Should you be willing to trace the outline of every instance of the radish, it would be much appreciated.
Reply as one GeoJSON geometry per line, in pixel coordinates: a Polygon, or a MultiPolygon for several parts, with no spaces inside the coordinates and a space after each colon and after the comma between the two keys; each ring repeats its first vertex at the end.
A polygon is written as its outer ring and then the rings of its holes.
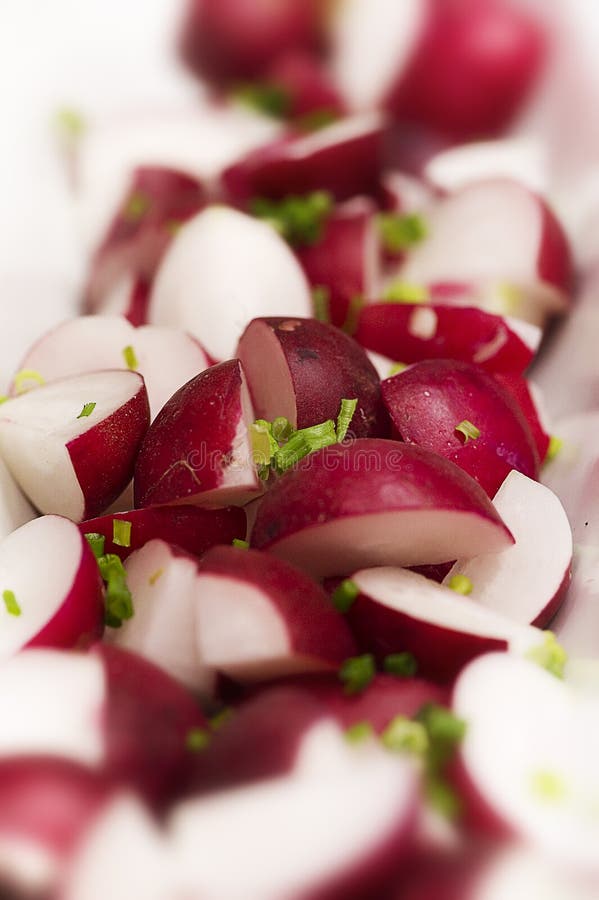
{"type": "Polygon", "coordinates": [[[149,304],[149,321],[155,325],[167,325],[185,329],[199,339],[213,359],[225,359],[233,353],[237,340],[248,321],[257,316],[283,313],[292,316],[307,316],[311,314],[311,298],[307,282],[300,267],[282,238],[269,226],[235,210],[224,207],[209,207],[181,229],[166,255],[156,277],[149,304]],[[235,266],[229,263],[229,250],[235,246],[235,266]]]}
{"type": "Polygon", "coordinates": [[[490,141],[472,142],[445,150],[434,156],[427,163],[424,170],[424,178],[433,188],[442,193],[451,193],[461,189],[473,182],[496,178],[508,178],[520,183],[536,193],[546,194],[549,186],[548,162],[546,150],[538,139],[517,137],[490,141]]]}
{"type": "Polygon", "coordinates": [[[234,539],[245,539],[247,528],[245,511],[237,507],[231,507],[215,510],[207,510],[190,506],[166,506],[145,508],[109,514],[79,523],[81,534],[93,533],[102,535],[105,540],[104,553],[116,554],[123,560],[151,540],[158,539],[172,543],[188,553],[199,556],[216,544],[231,544],[234,539]],[[119,522],[125,523],[125,542],[119,535],[119,522]],[[115,535],[120,542],[116,544],[115,535]]]}
{"type": "Polygon", "coordinates": [[[0,540],[7,536],[22,525],[36,517],[36,512],[21,491],[3,461],[0,458],[0,540]]]}
{"type": "Polygon", "coordinates": [[[343,616],[333,609],[323,590],[304,574],[282,561],[256,551],[222,546],[208,551],[200,562],[196,611],[196,623],[199,654],[205,664],[238,681],[246,682],[261,681],[296,673],[335,670],[357,650],[343,616]]]}
{"type": "MultiPolygon", "coordinates": [[[[135,328],[121,317],[105,316],[84,316],[66,321],[39,338],[22,360],[20,370],[35,370],[48,382],[68,376],[106,369],[127,368],[124,352],[127,347],[133,348],[134,367],[144,378],[153,418],[176,390],[211,364],[198,342],[188,334],[173,328],[150,326],[135,328]]],[[[10,392],[17,392],[14,380],[10,392]]]]}
{"type": "Polygon", "coordinates": [[[543,634],[536,629],[520,626],[505,617],[479,606],[473,601],[414,572],[387,567],[362,570],[352,575],[352,580],[360,590],[360,595],[349,611],[350,624],[361,646],[370,649],[380,658],[399,652],[411,652],[416,659],[419,671],[425,676],[444,682],[449,682],[470,659],[493,650],[512,650],[516,652],[525,652],[543,643],[543,634]]]}
{"type": "Polygon", "coordinates": [[[342,399],[357,399],[358,403],[349,426],[352,434],[357,437],[386,436],[388,425],[380,395],[380,383],[377,373],[360,346],[348,336],[331,325],[313,319],[264,318],[253,320],[244,331],[237,349],[237,355],[243,365],[257,417],[269,421],[285,416],[294,428],[311,427],[329,419],[336,419],[342,399]]]}
{"type": "Polygon", "coordinates": [[[551,440],[546,428],[544,402],[544,397],[537,385],[529,381],[524,377],[512,372],[495,372],[494,376],[501,386],[509,392],[516,401],[525,417],[532,437],[536,446],[538,457],[541,463],[545,463],[549,449],[551,440]]]}
{"type": "Polygon", "coordinates": [[[362,345],[387,357],[408,364],[433,359],[454,359],[476,364],[490,372],[522,372],[531,362],[541,340],[541,330],[531,324],[522,330],[522,323],[508,317],[497,316],[478,308],[435,304],[429,305],[390,302],[366,304],[360,311],[355,338],[362,345]]]}
{"type": "Polygon", "coordinates": [[[399,213],[420,213],[426,210],[435,200],[435,195],[427,184],[415,175],[408,174],[402,170],[392,169],[383,173],[381,180],[382,202],[383,208],[389,211],[399,213]]]}
{"type": "Polygon", "coordinates": [[[255,420],[241,365],[238,360],[230,360],[208,369],[179,389],[163,408],[152,424],[140,448],[135,468],[134,490],[136,506],[165,505],[178,502],[220,507],[232,504],[241,505],[261,493],[263,488],[254,465],[249,426],[255,420]]]}
{"type": "Polygon", "coordinates": [[[405,371],[383,382],[382,387],[383,399],[396,429],[403,439],[445,456],[473,477],[490,496],[494,495],[509,472],[514,469],[536,478],[539,462],[535,444],[522,411],[509,393],[487,373],[477,366],[452,360],[431,360],[415,364],[405,371]]]}
{"type": "Polygon", "coordinates": [[[348,118],[308,135],[288,136],[254,151],[225,170],[222,176],[222,185],[226,196],[233,204],[245,207],[253,197],[279,198],[292,194],[302,195],[317,190],[326,190],[340,201],[362,194],[376,194],[383,159],[386,119],[376,112],[348,118]]]}
{"type": "Polygon", "coordinates": [[[462,555],[498,551],[513,543],[513,539],[480,487],[467,475],[447,460],[421,448],[388,441],[361,439],[346,447],[327,447],[308,456],[275,483],[260,505],[252,536],[252,544],[259,549],[266,549],[317,577],[350,573],[357,566],[426,564],[444,562],[462,555]]]}
{"type": "Polygon", "coordinates": [[[41,512],[64,515],[76,521],[99,514],[120,494],[130,480],[136,455],[149,424],[149,409],[146,389],[142,377],[136,373],[125,371],[102,371],[61,379],[4,402],[0,415],[0,453],[21,489],[41,512]]]}
{"type": "Polygon", "coordinates": [[[491,179],[473,183],[441,200],[428,216],[429,237],[415,247],[398,273],[400,280],[411,283],[458,282],[485,284],[499,283],[510,286],[516,306],[520,305],[517,291],[531,296],[539,321],[548,314],[564,311],[568,307],[572,273],[570,250],[561,225],[541,198],[517,182],[506,179],[491,179]]]}
{"type": "Polygon", "coordinates": [[[282,91],[286,115],[293,119],[299,119],[299,125],[309,127],[313,122],[317,125],[330,119],[334,119],[344,114],[345,110],[343,102],[328,70],[315,54],[303,51],[291,51],[276,57],[272,64],[263,72],[266,84],[282,91]]]}
{"type": "Polygon", "coordinates": [[[471,585],[469,596],[479,604],[522,624],[531,624],[541,627],[547,626],[559,608],[569,585],[572,556],[572,534],[564,508],[557,497],[549,489],[512,470],[493,499],[493,505],[515,538],[515,544],[499,554],[485,555],[471,559],[459,559],[443,582],[449,586],[456,575],[465,576],[471,585]]]}
{"type": "Polygon", "coordinates": [[[98,313],[103,316],[124,317],[135,327],[146,324],[148,316],[148,309],[151,284],[145,279],[128,274],[115,282],[114,286],[106,293],[99,308],[98,313]]]}

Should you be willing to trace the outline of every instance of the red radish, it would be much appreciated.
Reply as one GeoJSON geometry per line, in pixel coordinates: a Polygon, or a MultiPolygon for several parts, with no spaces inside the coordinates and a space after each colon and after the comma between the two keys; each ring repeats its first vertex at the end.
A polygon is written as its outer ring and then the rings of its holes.
{"type": "Polygon", "coordinates": [[[186,384],[168,401],[152,424],[140,449],[135,468],[134,490],[136,506],[163,505],[182,502],[204,506],[223,507],[231,504],[242,505],[263,490],[254,465],[249,427],[255,418],[239,360],[230,360],[208,369],[186,384]]]}
{"type": "Polygon", "coordinates": [[[207,510],[190,506],[151,507],[110,514],[80,523],[79,528],[82,534],[99,533],[105,537],[105,553],[116,554],[124,561],[132,552],[140,549],[150,540],[161,539],[177,546],[188,553],[199,556],[216,544],[231,544],[234,539],[245,539],[247,528],[245,511],[237,507],[231,507],[215,510],[207,510]],[[127,546],[114,542],[115,522],[125,522],[131,525],[127,538],[129,542],[127,546]]]}
{"type": "MultiPolygon", "coordinates": [[[[124,353],[127,347],[133,348],[134,368],[143,375],[153,417],[158,412],[175,391],[191,378],[208,367],[210,363],[200,344],[189,335],[176,329],[153,326],[134,327],[121,317],[103,316],[84,316],[65,321],[41,337],[30,349],[21,362],[20,370],[35,370],[48,382],[68,376],[106,369],[128,368],[124,353]]],[[[14,380],[10,392],[17,392],[14,380]]]]}
{"type": "Polygon", "coordinates": [[[306,428],[337,417],[342,399],[357,399],[359,403],[348,428],[355,437],[384,436],[389,429],[380,397],[380,379],[362,348],[351,338],[333,326],[313,319],[275,318],[253,319],[242,335],[237,350],[237,355],[244,367],[256,416],[271,421],[280,416],[286,417],[294,428],[306,428]]]}
{"type": "Polygon", "coordinates": [[[292,194],[302,195],[316,190],[328,190],[339,202],[360,194],[377,194],[379,176],[383,162],[383,149],[386,121],[380,114],[372,113],[348,118],[308,135],[288,136],[253,152],[224,171],[222,181],[225,194],[233,204],[244,207],[255,197],[279,198],[292,194]]]}
{"type": "Polygon", "coordinates": [[[350,573],[356,566],[393,565],[416,565],[444,562],[462,555],[497,551],[513,544],[513,539],[482,490],[469,476],[445,459],[421,448],[390,441],[359,439],[348,447],[327,447],[310,455],[277,481],[260,504],[251,541],[256,548],[268,550],[317,577],[350,573]]]}
{"type": "Polygon", "coordinates": [[[572,535],[566,514],[558,498],[549,489],[512,470],[493,499],[494,506],[515,538],[515,544],[501,553],[458,560],[443,582],[449,586],[454,575],[462,575],[470,580],[472,588],[469,596],[479,604],[522,624],[532,624],[543,628],[551,621],[563,600],[569,584],[572,558],[572,535]]]}
{"type": "Polygon", "coordinates": [[[242,0],[188,0],[187,15],[182,36],[181,51],[186,62],[196,73],[219,82],[244,79],[255,79],[269,62],[278,55],[294,50],[317,48],[324,5],[318,0],[283,0],[277,3],[242,0]]]}
{"type": "Polygon", "coordinates": [[[485,284],[502,283],[531,295],[539,311],[539,316],[562,311],[568,307],[572,273],[570,250],[562,228],[549,208],[540,197],[516,182],[508,179],[493,179],[473,183],[441,200],[428,214],[428,237],[415,247],[398,273],[399,280],[412,283],[456,282],[485,284]]]}
{"type": "Polygon", "coordinates": [[[57,516],[43,516],[20,527],[0,543],[0,592],[4,598],[0,644],[0,658],[6,659],[26,647],[84,648],[102,636],[104,615],[103,587],[96,561],[86,541],[72,522],[57,516]]]}
{"type": "Polygon", "coordinates": [[[200,656],[206,665],[238,681],[245,682],[261,681],[297,673],[334,670],[356,652],[355,644],[343,616],[332,607],[324,591],[307,576],[281,560],[255,551],[222,546],[208,551],[200,562],[196,611],[197,642],[200,656]]]}
{"type": "Polygon", "coordinates": [[[215,681],[214,672],[204,661],[196,646],[196,610],[198,590],[197,573],[197,560],[183,553],[163,540],[151,540],[128,558],[125,566],[127,583],[132,596],[134,615],[117,629],[107,631],[107,640],[114,645],[139,654],[191,689],[206,696],[211,694],[215,681]]]}
{"type": "Polygon", "coordinates": [[[406,651],[414,654],[422,675],[444,682],[451,681],[465,663],[479,655],[495,650],[527,651],[543,642],[543,634],[536,629],[520,626],[508,619],[478,605],[473,601],[414,572],[403,569],[383,567],[358,571],[351,577],[361,592],[348,614],[351,626],[360,644],[382,658],[389,654],[406,651]]]}
{"type": "Polygon", "coordinates": [[[464,469],[492,496],[513,468],[531,477],[537,476],[539,462],[535,444],[522,411],[510,394],[488,374],[475,365],[451,360],[431,360],[415,364],[405,371],[383,382],[382,387],[383,399],[396,429],[404,440],[440,454],[464,469]]]}
{"type": "Polygon", "coordinates": [[[58,379],[5,402],[0,413],[0,452],[16,481],[34,505],[43,513],[56,513],[78,521],[100,514],[117,498],[131,478],[135,459],[149,424],[150,416],[147,394],[143,378],[135,372],[110,370],[58,379]]]}
{"type": "Polygon", "coordinates": [[[145,166],[135,170],[117,213],[95,253],[86,292],[86,308],[93,313],[101,307],[104,297],[126,272],[150,281],[177,228],[200,210],[206,201],[204,190],[197,180],[184,173],[166,168],[145,166]]]}
{"type": "Polygon", "coordinates": [[[316,244],[296,249],[296,254],[313,288],[325,288],[331,323],[341,328],[348,323],[352,302],[359,298],[377,297],[381,278],[380,251],[380,236],[375,217],[375,206],[365,198],[357,198],[339,206],[327,221],[322,237],[316,244]]]}
{"type": "Polygon", "coordinates": [[[224,207],[209,207],[181,229],[163,261],[154,284],[149,304],[149,319],[152,324],[173,326],[187,330],[199,339],[213,359],[225,359],[233,353],[238,338],[247,322],[257,316],[283,313],[292,316],[309,316],[313,307],[307,281],[291,250],[272,227],[235,210],[224,207]],[[231,247],[235,247],[235,265],[231,265],[229,255],[231,247]]]}
{"type": "Polygon", "coordinates": [[[147,324],[149,299],[152,284],[145,279],[136,278],[132,275],[126,275],[115,283],[113,287],[106,293],[98,310],[99,314],[105,316],[122,316],[135,327],[147,324]]]}
{"type": "Polygon", "coordinates": [[[36,517],[36,512],[18,487],[16,483],[3,461],[0,458],[0,540],[22,525],[36,517]]]}
{"type": "Polygon", "coordinates": [[[547,155],[540,141],[530,138],[515,137],[491,141],[471,142],[444,150],[432,157],[427,163],[424,170],[424,178],[433,188],[442,193],[450,193],[460,189],[473,182],[491,178],[509,178],[526,186],[531,190],[544,195],[548,188],[548,164],[547,155]]]}
{"type": "Polygon", "coordinates": [[[295,51],[278,56],[264,74],[265,82],[281,90],[287,103],[285,113],[293,119],[301,119],[300,123],[309,126],[313,120],[317,126],[319,117],[328,117],[337,118],[345,112],[344,104],[328,71],[315,54],[295,51]]]}
{"type": "Polygon", "coordinates": [[[524,377],[512,372],[498,372],[493,374],[501,386],[508,391],[517,402],[525,417],[536,446],[539,460],[542,464],[545,460],[550,446],[550,436],[547,432],[543,420],[543,413],[544,399],[540,394],[538,387],[524,377]]]}
{"type": "Polygon", "coordinates": [[[519,375],[530,363],[541,340],[541,330],[531,325],[522,330],[522,323],[508,317],[498,316],[477,308],[434,304],[430,305],[395,303],[368,303],[360,311],[355,338],[362,345],[391,359],[409,364],[429,359],[454,359],[476,364],[490,372],[513,372],[519,375]]]}

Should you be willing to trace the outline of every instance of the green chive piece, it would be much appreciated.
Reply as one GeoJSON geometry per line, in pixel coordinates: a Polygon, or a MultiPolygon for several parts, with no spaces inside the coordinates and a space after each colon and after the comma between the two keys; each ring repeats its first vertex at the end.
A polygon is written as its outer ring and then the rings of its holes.
{"type": "Polygon", "coordinates": [[[96,559],[100,559],[104,554],[105,540],[105,536],[99,533],[86,533],[85,537],[96,559]]]}
{"type": "Polygon", "coordinates": [[[478,427],[468,420],[464,420],[456,425],[454,431],[460,433],[464,438],[463,444],[467,444],[470,439],[476,440],[480,437],[481,433],[480,429],[478,427]]]}
{"type": "Polygon", "coordinates": [[[124,621],[132,618],[134,611],[131,593],[126,582],[126,573],[121,560],[116,554],[106,554],[97,559],[101,575],[106,585],[105,600],[106,623],[113,627],[117,627],[124,621]]]}
{"type": "Polygon", "coordinates": [[[278,449],[274,457],[274,461],[277,472],[282,473],[286,471],[307,455],[317,450],[337,443],[337,436],[335,424],[331,419],[320,424],[296,431],[284,446],[278,449]]]}
{"type": "Polygon", "coordinates": [[[138,369],[138,362],[133,346],[129,345],[123,348],[122,354],[126,365],[128,369],[133,371],[138,369]]]}
{"type": "Polygon", "coordinates": [[[355,601],[359,594],[359,589],[355,582],[350,579],[344,579],[335,590],[331,597],[333,605],[339,612],[343,614],[347,613],[355,601]]]}
{"type": "Polygon", "coordinates": [[[9,615],[16,617],[21,617],[22,611],[14,593],[12,590],[4,590],[2,595],[6,610],[9,615]]]}
{"type": "Polygon", "coordinates": [[[564,443],[563,440],[556,436],[552,435],[550,439],[545,459],[546,463],[547,462],[551,461],[557,457],[563,448],[564,443]]]}
{"type": "Polygon", "coordinates": [[[358,402],[357,398],[353,399],[342,399],[339,413],[337,419],[336,431],[337,433],[337,440],[340,444],[346,436],[357,406],[358,402]]]}
{"type": "Polygon", "coordinates": [[[364,299],[362,295],[358,294],[352,297],[349,303],[347,315],[342,327],[343,331],[351,336],[355,333],[357,329],[361,311],[364,305],[364,299]]]}
{"type": "Polygon", "coordinates": [[[456,593],[465,596],[471,595],[474,586],[472,581],[466,576],[462,574],[456,574],[449,580],[448,587],[456,593]]]}
{"type": "Polygon", "coordinates": [[[114,518],[113,521],[113,543],[118,546],[126,547],[126,548],[131,546],[131,539],[132,523],[129,521],[114,518]]]}
{"type": "Polygon", "coordinates": [[[284,118],[289,114],[292,103],[291,94],[283,87],[275,84],[261,83],[240,84],[234,89],[233,96],[238,102],[273,118],[284,118]]]}
{"type": "Polygon", "coordinates": [[[391,253],[398,253],[419,243],[427,237],[428,231],[427,225],[423,217],[417,214],[398,215],[391,213],[380,213],[377,219],[380,235],[384,248],[391,253]]]}
{"type": "Polygon", "coordinates": [[[234,713],[232,707],[225,707],[209,719],[210,728],[214,731],[220,730],[232,717],[234,713]]]}
{"type": "Polygon", "coordinates": [[[328,287],[320,285],[313,288],[312,292],[312,296],[314,317],[319,321],[325,323],[330,323],[330,291],[328,287]]]}
{"type": "Polygon", "coordinates": [[[429,765],[436,771],[450,759],[456,748],[463,739],[466,732],[466,723],[454,715],[451,710],[433,703],[424,706],[416,716],[416,720],[422,723],[427,732],[430,746],[429,757],[429,765]]]}
{"type": "Polygon", "coordinates": [[[146,194],[140,191],[134,191],[127,199],[124,207],[122,211],[122,216],[129,224],[135,224],[141,221],[150,209],[151,205],[151,198],[146,194]]]}
{"type": "Polygon", "coordinates": [[[382,733],[381,738],[385,747],[393,752],[409,754],[424,757],[429,750],[429,738],[425,727],[422,723],[400,715],[395,717],[382,733]]]}
{"type": "Polygon", "coordinates": [[[424,304],[430,302],[430,295],[428,290],[424,285],[414,284],[400,281],[396,281],[389,285],[383,296],[384,302],[391,303],[397,303],[413,305],[420,304],[424,304]]]}
{"type": "Polygon", "coordinates": [[[200,728],[194,728],[187,733],[186,740],[186,747],[191,752],[200,752],[206,749],[210,743],[211,739],[211,735],[206,729],[200,728]]]}
{"type": "Polygon", "coordinates": [[[254,198],[250,204],[250,210],[253,215],[267,222],[273,227],[293,246],[310,246],[319,242],[323,234],[324,226],[332,211],[334,203],[332,195],[325,191],[317,191],[304,195],[290,195],[278,201],[262,197],[254,198]]]}
{"type": "Polygon", "coordinates": [[[271,428],[271,432],[274,439],[277,443],[282,443],[286,441],[290,438],[294,431],[293,427],[286,417],[278,417],[273,420],[271,428]]]}
{"type": "Polygon", "coordinates": [[[543,643],[533,648],[526,654],[526,658],[539,665],[546,670],[559,679],[563,679],[566,665],[568,660],[568,656],[565,650],[559,643],[554,633],[550,631],[545,631],[543,643]]]}
{"type": "Polygon", "coordinates": [[[310,112],[302,116],[294,121],[294,127],[304,132],[310,133],[326,127],[339,120],[339,113],[332,109],[322,108],[310,112]]]}
{"type": "Polygon", "coordinates": [[[351,695],[358,694],[367,688],[375,676],[376,672],[374,657],[370,654],[363,654],[365,655],[350,658],[343,663],[339,671],[339,676],[344,685],[345,694],[351,695]]]}
{"type": "Polygon", "coordinates": [[[0,395],[0,405],[6,402],[10,399],[8,395],[0,395]]]}
{"type": "Polygon", "coordinates": [[[374,730],[371,724],[365,720],[361,722],[358,722],[346,729],[345,733],[345,737],[350,744],[359,744],[371,738],[374,734],[374,730]]]}
{"type": "Polygon", "coordinates": [[[83,115],[75,109],[66,107],[57,110],[54,117],[56,126],[60,133],[70,140],[76,140],[83,136],[87,128],[87,124],[83,115]]]}
{"type": "Polygon", "coordinates": [[[567,789],[565,781],[562,776],[555,772],[546,770],[541,770],[533,773],[531,780],[531,787],[532,791],[537,798],[545,803],[552,804],[559,804],[564,800],[567,794],[567,789]]]}
{"type": "Polygon", "coordinates": [[[77,419],[89,417],[94,410],[97,404],[94,402],[88,402],[90,403],[85,403],[80,413],[77,417],[77,419]]]}
{"type": "Polygon", "coordinates": [[[250,546],[248,541],[240,539],[235,538],[232,542],[232,546],[239,549],[248,550],[250,546]]]}
{"type": "Polygon", "coordinates": [[[391,367],[388,374],[388,377],[392,377],[403,372],[408,368],[407,364],[400,362],[395,362],[391,367]]]}
{"type": "Polygon", "coordinates": [[[252,453],[254,465],[260,469],[264,467],[269,467],[274,456],[279,449],[278,444],[272,434],[272,427],[270,423],[264,420],[256,420],[250,427],[250,435],[252,446],[252,453]]]}
{"type": "Polygon", "coordinates": [[[441,815],[451,821],[457,818],[460,814],[462,810],[462,803],[460,797],[444,778],[437,774],[431,775],[429,774],[425,780],[425,795],[429,805],[441,815]]]}
{"type": "Polygon", "coordinates": [[[38,371],[30,369],[23,369],[14,376],[14,386],[17,394],[22,394],[32,389],[36,385],[40,386],[45,384],[45,379],[38,371]]]}
{"type": "Polygon", "coordinates": [[[402,678],[408,678],[412,677],[416,674],[418,667],[415,657],[410,652],[401,652],[388,655],[383,661],[383,670],[389,674],[402,678]]]}
{"type": "Polygon", "coordinates": [[[159,568],[150,576],[149,581],[150,586],[154,586],[159,579],[164,573],[164,568],[159,568]]]}

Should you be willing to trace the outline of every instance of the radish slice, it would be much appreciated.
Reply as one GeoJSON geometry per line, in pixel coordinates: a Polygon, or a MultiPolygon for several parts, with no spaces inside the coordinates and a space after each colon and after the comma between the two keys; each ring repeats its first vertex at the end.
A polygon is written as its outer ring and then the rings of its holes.
{"type": "Polygon", "coordinates": [[[557,611],[569,586],[572,557],[572,534],[564,508],[557,497],[549,489],[512,470],[492,501],[495,508],[515,538],[516,544],[498,554],[484,555],[477,558],[458,560],[443,582],[449,586],[453,577],[459,574],[468,578],[473,586],[469,597],[478,603],[519,623],[546,627],[557,611]]]}
{"type": "Polygon", "coordinates": [[[369,648],[381,658],[389,654],[406,651],[413,654],[423,675],[445,682],[450,681],[468,661],[479,655],[494,650],[509,650],[522,653],[543,642],[542,633],[533,628],[522,627],[439,584],[408,570],[383,567],[362,570],[351,576],[361,592],[349,612],[350,623],[362,646],[369,648]]]}
{"type": "Polygon", "coordinates": [[[0,540],[7,536],[22,525],[35,518],[37,514],[17,485],[4,462],[0,458],[0,540]]]}
{"type": "Polygon", "coordinates": [[[359,439],[347,447],[333,446],[313,453],[276,482],[260,504],[251,541],[258,549],[266,549],[317,577],[350,573],[358,565],[417,565],[443,562],[461,555],[497,551],[512,544],[513,539],[480,487],[452,463],[423,449],[390,441],[359,439]]]}
{"type": "Polygon", "coordinates": [[[548,189],[548,164],[547,153],[539,140],[528,138],[509,138],[500,140],[473,142],[445,150],[430,159],[424,168],[424,177],[436,191],[451,193],[459,190],[476,181],[498,178],[508,178],[520,183],[536,193],[546,194],[548,189]]]}
{"type": "Polygon", "coordinates": [[[312,302],[308,285],[301,268],[283,239],[268,225],[227,207],[209,207],[181,229],[160,266],[150,299],[149,320],[153,325],[181,327],[197,337],[213,359],[225,359],[231,356],[245,324],[253,318],[283,313],[289,316],[311,316],[312,302]],[[234,246],[235,266],[229,264],[229,253],[234,246]]]}
{"type": "Polygon", "coordinates": [[[0,414],[0,453],[18,484],[34,505],[43,513],[56,513],[78,521],[99,514],[115,500],[130,480],[136,455],[149,424],[149,407],[144,381],[137,373],[125,371],[102,371],[58,380],[4,402],[0,414]]]}
{"type": "Polygon", "coordinates": [[[303,573],[269,555],[231,547],[217,547],[207,552],[199,566],[197,605],[197,640],[200,657],[207,665],[241,682],[260,681],[296,673],[335,670],[356,651],[355,643],[343,617],[333,609],[323,590],[303,573]]]}

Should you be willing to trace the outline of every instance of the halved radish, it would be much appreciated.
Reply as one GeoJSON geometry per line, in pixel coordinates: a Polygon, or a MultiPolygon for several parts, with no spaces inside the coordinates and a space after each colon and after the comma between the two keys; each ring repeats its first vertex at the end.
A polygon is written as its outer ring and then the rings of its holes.
{"type": "Polygon", "coordinates": [[[384,436],[389,430],[380,395],[380,379],[362,348],[350,337],[331,325],[312,319],[282,318],[255,319],[249,324],[238,343],[237,355],[244,367],[256,416],[271,421],[280,416],[286,417],[294,428],[306,428],[337,417],[342,399],[357,399],[359,403],[348,428],[355,437],[384,436]]]}
{"type": "Polygon", "coordinates": [[[225,359],[233,353],[238,338],[247,322],[256,316],[282,314],[293,316],[310,316],[312,303],[308,284],[299,264],[282,238],[268,225],[227,207],[209,207],[181,229],[160,266],[152,291],[149,307],[149,321],[156,325],[167,325],[185,329],[198,338],[213,359],[225,359]],[[235,265],[230,264],[230,248],[234,248],[235,265]]]}
{"type": "Polygon", "coordinates": [[[349,611],[349,621],[360,644],[381,658],[389,654],[406,651],[413,654],[423,675],[445,682],[450,681],[468,661],[479,655],[495,650],[511,650],[523,652],[543,643],[543,634],[536,629],[520,626],[509,619],[480,606],[470,599],[409,570],[386,567],[361,570],[351,576],[361,593],[349,611]]]}
{"type": "Polygon", "coordinates": [[[0,454],[22,490],[42,513],[56,513],[78,521],[100,514],[117,498],[132,477],[135,458],[151,419],[144,379],[136,372],[108,370],[60,379],[9,400],[3,404],[0,414],[0,454]]]}
{"type": "Polygon", "coordinates": [[[532,437],[536,446],[539,460],[542,464],[546,459],[551,439],[545,427],[544,414],[544,397],[537,385],[528,380],[524,377],[513,372],[495,372],[494,377],[512,396],[517,402],[525,417],[532,437]]]}
{"type": "Polygon", "coordinates": [[[560,312],[568,307],[572,273],[570,250],[562,227],[542,198],[515,181],[507,179],[491,179],[473,183],[441,200],[428,214],[429,236],[415,247],[397,275],[402,281],[425,284],[434,282],[499,283],[510,285],[532,296],[541,314],[560,312]]]}
{"type": "Polygon", "coordinates": [[[132,596],[134,615],[117,629],[108,630],[106,638],[111,644],[137,653],[160,667],[189,688],[204,695],[211,695],[215,680],[214,670],[205,664],[196,644],[197,561],[164,541],[155,539],[150,541],[129,557],[125,565],[127,584],[132,596]]]}
{"type": "Polygon", "coordinates": [[[36,512],[19,488],[4,462],[0,458],[0,539],[6,537],[17,528],[36,517],[36,512]]]}
{"type": "Polygon", "coordinates": [[[278,56],[264,72],[263,77],[267,85],[271,85],[283,92],[286,115],[293,119],[300,119],[300,124],[310,126],[311,122],[318,124],[321,116],[324,122],[329,117],[334,119],[344,114],[345,110],[343,101],[335,85],[330,72],[316,54],[303,51],[291,51],[278,56]]]}
{"type": "Polygon", "coordinates": [[[226,195],[233,204],[245,207],[252,198],[261,196],[279,198],[291,194],[304,194],[317,190],[328,190],[338,200],[345,200],[360,194],[376,194],[382,165],[386,120],[381,114],[371,113],[344,119],[312,134],[287,137],[250,153],[247,157],[229,167],[222,175],[222,184],[226,195]]]}
{"type": "Polygon", "coordinates": [[[403,439],[446,457],[469,473],[490,496],[494,495],[509,472],[514,469],[534,478],[537,474],[539,463],[536,446],[521,408],[509,393],[489,374],[473,364],[450,360],[431,360],[418,363],[382,383],[383,399],[396,429],[403,439]]]}
{"type": "Polygon", "coordinates": [[[134,491],[136,507],[177,503],[188,503],[204,506],[223,507],[232,503],[241,505],[262,492],[262,487],[253,460],[249,426],[255,419],[241,364],[238,360],[231,360],[209,368],[180,388],[166,404],[152,424],[140,448],[135,467],[134,491]]]}
{"type": "Polygon", "coordinates": [[[458,560],[443,582],[449,586],[454,575],[462,575],[469,579],[471,583],[470,599],[519,623],[545,627],[557,612],[569,585],[572,556],[572,534],[564,508],[557,497],[547,488],[513,470],[508,476],[493,499],[493,504],[515,538],[515,545],[497,554],[458,560]]]}
{"type": "Polygon", "coordinates": [[[442,305],[391,303],[368,303],[360,311],[355,338],[362,345],[391,359],[409,364],[428,359],[454,359],[476,364],[490,372],[523,372],[531,362],[541,341],[541,330],[532,325],[523,333],[520,323],[508,317],[502,317],[474,307],[442,305]]]}
{"type": "Polygon", "coordinates": [[[348,574],[358,566],[393,565],[414,565],[444,562],[466,553],[495,552],[513,543],[513,539],[480,487],[460,469],[438,455],[414,446],[372,439],[357,439],[350,447],[332,446],[313,453],[277,481],[260,504],[251,541],[256,548],[268,550],[316,576],[348,574]]]}
{"type": "Polygon", "coordinates": [[[548,164],[547,155],[539,139],[518,137],[490,141],[472,142],[447,149],[432,157],[427,163],[423,173],[427,182],[438,191],[450,193],[460,189],[473,182],[491,178],[510,178],[538,193],[545,194],[548,188],[548,164]]]}
{"type": "MultiPolygon", "coordinates": [[[[174,328],[151,326],[134,327],[123,318],[114,316],[82,316],[64,322],[41,337],[30,349],[22,360],[19,370],[35,370],[48,382],[68,376],[106,369],[128,368],[124,353],[129,346],[133,352],[133,368],[144,376],[152,417],[156,414],[177,389],[209,366],[210,362],[197,340],[186,333],[174,328]]],[[[14,380],[10,392],[18,392],[14,380]]]]}
{"type": "Polygon", "coordinates": [[[150,540],[157,539],[171,543],[189,553],[199,556],[216,544],[231,544],[234,539],[245,539],[247,527],[245,510],[237,507],[209,510],[191,506],[149,507],[110,514],[80,523],[79,528],[82,534],[92,533],[101,534],[105,539],[105,552],[118,555],[123,561],[133,552],[140,549],[150,540]],[[131,524],[126,536],[126,546],[122,539],[117,544],[114,539],[119,526],[114,523],[122,522],[131,524]]]}
{"type": "Polygon", "coordinates": [[[222,546],[208,551],[200,562],[196,608],[196,637],[200,657],[206,665],[238,681],[245,682],[261,681],[297,673],[334,670],[357,651],[344,617],[334,609],[323,590],[306,575],[272,556],[255,551],[222,546]]]}

